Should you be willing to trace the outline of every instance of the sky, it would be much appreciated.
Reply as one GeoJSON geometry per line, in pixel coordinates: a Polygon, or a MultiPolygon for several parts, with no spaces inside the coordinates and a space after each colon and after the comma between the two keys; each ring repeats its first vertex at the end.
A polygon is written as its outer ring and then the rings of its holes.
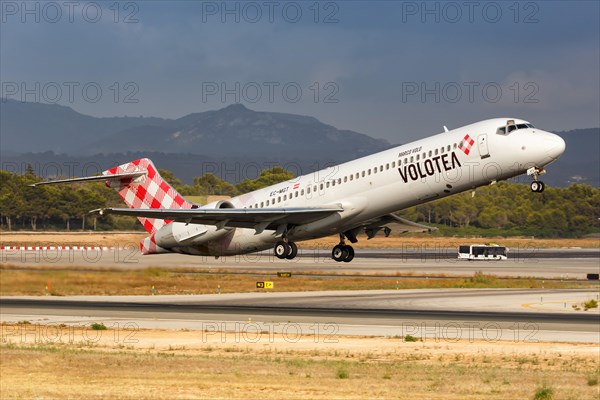
{"type": "Polygon", "coordinates": [[[557,131],[600,126],[600,2],[596,1],[442,1],[227,1],[30,2],[0,1],[0,76],[3,98],[67,105],[82,113],[95,116],[154,116],[174,119],[191,113],[217,109],[239,102],[253,110],[282,112],[313,116],[340,129],[350,129],[399,144],[443,131],[443,124],[451,128],[493,117],[520,117],[544,129],[557,131]]]}

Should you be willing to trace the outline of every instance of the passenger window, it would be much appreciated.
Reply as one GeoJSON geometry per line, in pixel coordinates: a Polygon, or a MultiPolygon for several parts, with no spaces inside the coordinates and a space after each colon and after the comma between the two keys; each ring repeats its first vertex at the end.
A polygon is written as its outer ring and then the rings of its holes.
{"type": "Polygon", "coordinates": [[[350,175],[350,181],[353,181],[353,175],[350,175]]]}
{"type": "Polygon", "coordinates": [[[365,177],[365,171],[362,171],[362,177],[365,177]]]}
{"type": "Polygon", "coordinates": [[[281,196],[278,196],[277,202],[280,203],[281,201],[281,196]]]}
{"type": "Polygon", "coordinates": [[[321,183],[320,186],[320,190],[322,191],[324,187],[323,183],[321,183]]]}
{"type": "Polygon", "coordinates": [[[313,188],[314,192],[317,192],[317,187],[316,184],[313,188]]]}
{"type": "Polygon", "coordinates": [[[413,163],[414,162],[414,158],[412,155],[410,158],[410,162],[413,163]]]}
{"type": "Polygon", "coordinates": [[[297,190],[295,193],[295,194],[296,199],[299,195],[299,193],[297,190]]]}
{"type": "MultiPolygon", "coordinates": [[[[395,162],[392,162],[392,168],[396,167],[395,166],[395,162]]],[[[401,163],[397,164],[400,165],[400,164],[401,163]]]]}
{"type": "Polygon", "coordinates": [[[261,208],[265,207],[264,206],[264,202],[261,202],[260,205],[261,208]]]}
{"type": "Polygon", "coordinates": [[[450,152],[451,148],[451,146],[449,145],[447,145],[447,152],[450,152]]]}
{"type": "Polygon", "coordinates": [[[338,185],[342,183],[342,178],[338,178],[338,182],[337,180],[338,185]]]}
{"type": "Polygon", "coordinates": [[[304,196],[305,193],[303,188],[301,191],[301,195],[304,196]]]}
{"type": "Polygon", "coordinates": [[[416,161],[419,161],[420,157],[420,156],[418,153],[416,156],[416,161]]]}
{"type": "Polygon", "coordinates": [[[432,157],[432,153],[431,149],[428,153],[428,156],[431,157],[432,157]]]}
{"type": "Polygon", "coordinates": [[[330,183],[329,180],[326,184],[326,188],[329,188],[330,187],[330,183]]]}
{"type": "Polygon", "coordinates": [[[441,147],[440,149],[440,153],[443,154],[444,154],[445,150],[444,147],[441,147]]]}
{"type": "Polygon", "coordinates": [[[454,150],[455,149],[457,148],[457,144],[455,142],[453,145],[454,150]]]}
{"type": "Polygon", "coordinates": [[[283,200],[286,201],[287,199],[287,195],[288,194],[284,195],[283,200]]]}
{"type": "Polygon", "coordinates": [[[270,202],[268,199],[266,202],[266,206],[269,206],[270,202]]]}
{"type": "Polygon", "coordinates": [[[307,194],[310,194],[311,192],[311,187],[309,187],[311,186],[307,187],[307,194]]]}
{"type": "Polygon", "coordinates": [[[359,173],[356,173],[356,179],[359,179],[360,175],[359,173]]]}
{"type": "Polygon", "coordinates": [[[435,154],[437,157],[438,153],[438,149],[435,149],[434,155],[435,154]]]}
{"type": "Polygon", "coordinates": [[[390,166],[390,164],[388,163],[386,163],[386,170],[389,170],[390,166]]]}
{"type": "Polygon", "coordinates": [[[349,177],[345,176],[343,181],[345,182],[343,183],[346,183],[348,178],[349,177]]]}

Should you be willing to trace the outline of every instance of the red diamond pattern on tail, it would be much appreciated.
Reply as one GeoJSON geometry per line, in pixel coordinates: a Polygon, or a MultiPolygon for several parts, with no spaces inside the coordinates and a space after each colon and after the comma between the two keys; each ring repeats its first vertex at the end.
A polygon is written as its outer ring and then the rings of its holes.
{"type": "MultiPolygon", "coordinates": [[[[108,175],[139,170],[147,170],[147,176],[141,177],[134,181],[128,180],[122,180],[118,182],[114,182],[108,186],[115,189],[130,208],[138,208],[145,209],[154,208],[177,209],[188,209],[192,207],[192,204],[188,202],[167,183],[161,178],[152,162],[147,159],[140,159],[115,167],[103,172],[104,175],[108,175]]],[[[138,218],[148,232],[153,234],[161,227],[173,221],[167,220],[140,217],[138,218]]],[[[149,245],[150,250],[155,250],[155,243],[149,245]]]]}
{"type": "Polygon", "coordinates": [[[458,148],[462,150],[468,156],[474,143],[474,139],[473,139],[467,134],[459,144],[458,148]]]}

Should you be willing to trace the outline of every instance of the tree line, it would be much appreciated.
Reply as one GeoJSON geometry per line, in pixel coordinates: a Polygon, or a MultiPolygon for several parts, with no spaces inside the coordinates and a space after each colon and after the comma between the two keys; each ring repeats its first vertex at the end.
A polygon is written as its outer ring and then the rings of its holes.
{"type": "MultiPolygon", "coordinates": [[[[475,195],[469,192],[434,201],[404,210],[399,214],[411,220],[439,227],[438,234],[447,235],[476,234],[508,236],[513,235],[526,235],[548,237],[574,237],[600,231],[600,189],[584,184],[574,184],[565,188],[548,188],[542,193],[531,193],[528,185],[504,182],[477,189],[475,195]]],[[[0,170],[0,228],[4,230],[72,230],[105,230],[142,229],[134,218],[118,216],[89,217],[89,210],[104,207],[123,207],[123,203],[116,192],[101,183],[31,187],[27,185],[43,180],[30,169],[22,175],[0,170]]],[[[235,196],[291,179],[294,175],[280,166],[263,171],[257,179],[247,179],[235,185],[227,182],[210,173],[194,178],[192,185],[184,184],[171,171],[160,170],[162,177],[184,196],[226,195],[235,196]]]]}

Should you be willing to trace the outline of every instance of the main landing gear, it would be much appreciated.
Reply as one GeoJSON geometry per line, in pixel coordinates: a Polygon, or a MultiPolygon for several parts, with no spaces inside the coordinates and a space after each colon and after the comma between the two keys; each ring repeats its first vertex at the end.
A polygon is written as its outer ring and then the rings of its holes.
{"type": "Polygon", "coordinates": [[[536,167],[532,167],[527,170],[527,175],[528,175],[532,176],[533,180],[530,185],[530,188],[532,192],[539,193],[543,192],[545,188],[545,184],[541,181],[538,180],[538,176],[543,174],[546,172],[544,169],[540,169],[536,167]]]}
{"type": "Polygon", "coordinates": [[[349,245],[346,245],[344,239],[344,235],[340,233],[340,243],[333,248],[332,253],[332,259],[338,262],[349,262],[353,260],[355,253],[353,247],[349,245]]]}
{"type": "Polygon", "coordinates": [[[280,240],[282,241],[277,242],[274,248],[274,254],[277,258],[282,259],[292,259],[296,257],[298,252],[298,246],[293,242],[289,242],[284,240],[280,240]]]}

